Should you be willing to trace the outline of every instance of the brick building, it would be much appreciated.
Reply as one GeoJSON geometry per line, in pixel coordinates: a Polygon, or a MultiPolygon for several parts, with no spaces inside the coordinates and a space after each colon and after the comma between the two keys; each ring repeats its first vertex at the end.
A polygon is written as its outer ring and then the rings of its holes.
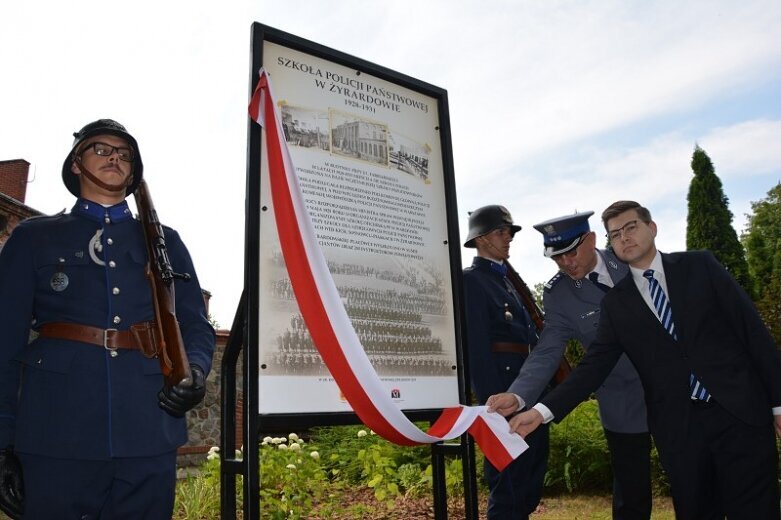
{"type": "Polygon", "coordinates": [[[0,249],[14,228],[20,221],[33,216],[41,215],[42,213],[26,205],[25,201],[30,163],[22,159],[0,161],[0,249]]]}

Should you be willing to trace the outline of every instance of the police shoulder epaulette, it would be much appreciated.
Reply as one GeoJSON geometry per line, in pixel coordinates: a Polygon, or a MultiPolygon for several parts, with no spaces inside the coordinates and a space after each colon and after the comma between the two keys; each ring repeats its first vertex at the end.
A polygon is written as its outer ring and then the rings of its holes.
{"type": "Polygon", "coordinates": [[[564,275],[562,272],[559,272],[547,282],[545,283],[544,288],[545,291],[548,292],[553,289],[554,286],[562,279],[564,275]]]}

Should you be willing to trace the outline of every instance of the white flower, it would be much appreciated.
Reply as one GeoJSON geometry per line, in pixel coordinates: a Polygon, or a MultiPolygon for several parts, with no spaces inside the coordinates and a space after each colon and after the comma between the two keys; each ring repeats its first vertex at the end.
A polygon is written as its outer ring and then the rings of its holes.
{"type": "Polygon", "coordinates": [[[296,441],[300,438],[299,437],[298,435],[294,433],[290,433],[287,438],[291,441],[296,441]]]}
{"type": "Polygon", "coordinates": [[[284,451],[289,449],[287,445],[285,444],[279,444],[277,448],[284,451]]]}
{"type": "Polygon", "coordinates": [[[376,435],[376,433],[372,430],[370,430],[370,434],[372,435],[376,435]]]}
{"type": "Polygon", "coordinates": [[[357,433],[357,435],[359,438],[364,437],[368,434],[367,433],[365,430],[359,430],[357,433]]]}
{"type": "Polygon", "coordinates": [[[301,449],[300,445],[296,443],[292,443],[289,447],[290,450],[293,451],[297,451],[301,449]]]}
{"type": "Polygon", "coordinates": [[[268,443],[272,443],[273,439],[271,438],[273,437],[267,436],[263,438],[263,443],[268,444],[268,443]]]}
{"type": "Polygon", "coordinates": [[[219,453],[220,449],[218,446],[214,446],[209,449],[207,456],[207,460],[217,460],[221,457],[219,453]]]}
{"type": "Polygon", "coordinates": [[[243,460],[243,453],[241,450],[237,449],[235,451],[235,459],[241,461],[239,460],[243,460]]]}
{"type": "Polygon", "coordinates": [[[320,454],[316,451],[312,451],[310,454],[310,455],[313,459],[317,460],[320,458],[320,454]]]}
{"type": "Polygon", "coordinates": [[[296,468],[297,467],[293,464],[289,464],[285,467],[288,469],[295,470],[296,468]]]}

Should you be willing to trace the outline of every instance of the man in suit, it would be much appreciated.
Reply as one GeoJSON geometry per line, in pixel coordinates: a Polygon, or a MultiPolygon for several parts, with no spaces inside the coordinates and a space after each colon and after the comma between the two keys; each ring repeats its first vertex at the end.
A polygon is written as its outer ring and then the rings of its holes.
{"type": "MultiPolygon", "coordinates": [[[[537,402],[557,368],[565,351],[568,340],[577,339],[587,351],[595,337],[600,314],[599,307],[605,293],[629,272],[629,268],[617,259],[612,251],[596,249],[596,234],[590,230],[588,220],[593,210],[552,219],[533,226],[544,236],[544,255],[555,261],[560,270],[544,287],[545,326],[540,339],[507,392],[491,396],[487,402],[488,406],[506,416],[525,406],[537,402]]],[[[651,438],[648,430],[643,390],[637,372],[625,355],[621,355],[615,367],[596,391],[600,415],[610,452],[614,478],[613,489],[613,520],[646,520],[650,518],[652,502],[650,471],[651,438]]]]}
{"type": "MultiPolygon", "coordinates": [[[[507,277],[505,261],[509,258],[509,248],[514,235],[522,227],[514,225],[510,213],[500,205],[489,205],[470,213],[468,237],[464,246],[478,249],[472,265],[463,272],[466,323],[468,336],[467,351],[472,387],[479,403],[483,404],[490,395],[504,391],[512,382],[528,355],[530,346],[536,343],[536,332],[529,315],[507,277]]],[[[536,508],[541,498],[548,455],[548,433],[546,427],[526,440],[530,447],[523,457],[519,457],[500,473],[486,460],[484,466],[485,475],[490,491],[487,515],[489,519],[504,520],[526,519],[536,508]]]]}
{"type": "Polygon", "coordinates": [[[776,519],[780,518],[777,453],[773,429],[781,437],[781,356],[748,296],[712,255],[703,251],[662,254],[654,247],[657,228],[647,209],[632,201],[618,201],[604,211],[602,217],[609,239],[618,257],[630,264],[631,273],[604,297],[597,336],[580,364],[562,385],[538,402],[534,408],[511,419],[510,427],[524,436],[544,422],[561,419],[602,382],[623,353],[627,355],[637,369],[645,391],[649,425],[671,484],[674,505],[678,519],[776,519]]]}

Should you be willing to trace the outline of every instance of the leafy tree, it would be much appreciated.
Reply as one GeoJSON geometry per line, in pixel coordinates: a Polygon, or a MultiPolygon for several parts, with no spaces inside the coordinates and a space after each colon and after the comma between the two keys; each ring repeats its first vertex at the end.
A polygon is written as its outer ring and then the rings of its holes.
{"type": "Polygon", "coordinates": [[[764,320],[775,340],[777,345],[781,345],[781,182],[769,191],[766,198],[752,203],[752,214],[748,216],[748,226],[741,238],[746,250],[748,265],[753,282],[751,293],[764,320]]]}
{"type": "Polygon", "coordinates": [[[728,208],[728,199],[724,194],[721,181],[715,173],[713,165],[707,154],[699,146],[695,146],[691,164],[694,176],[690,184],[688,196],[687,249],[709,249],[740,284],[746,289],[750,289],[750,278],[743,248],[732,225],[733,215],[728,208]]]}

